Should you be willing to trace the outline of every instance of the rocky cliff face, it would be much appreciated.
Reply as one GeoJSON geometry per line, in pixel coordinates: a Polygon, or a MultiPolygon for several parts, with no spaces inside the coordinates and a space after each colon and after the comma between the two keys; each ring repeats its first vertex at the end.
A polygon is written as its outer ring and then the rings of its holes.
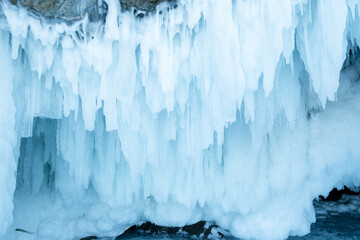
{"type": "Polygon", "coordinates": [[[166,0],[120,0],[121,6],[125,9],[129,9],[134,8],[142,11],[149,12],[155,10],[155,9],[157,5],[166,0]]]}
{"type": "MultiPolygon", "coordinates": [[[[103,0],[9,0],[14,4],[18,4],[28,8],[46,18],[51,19],[56,19],[68,21],[72,21],[81,19],[88,14],[90,21],[100,21],[105,19],[107,12],[107,3],[103,0]]],[[[154,11],[157,5],[162,2],[167,0],[119,0],[121,5],[124,10],[128,10],[135,9],[147,13],[154,11]]]]}
{"type": "Polygon", "coordinates": [[[60,19],[70,21],[78,20],[83,18],[87,14],[91,21],[97,21],[105,18],[107,11],[107,4],[102,0],[45,0],[11,0],[12,3],[21,5],[30,9],[46,18],[55,19],[60,19]]]}

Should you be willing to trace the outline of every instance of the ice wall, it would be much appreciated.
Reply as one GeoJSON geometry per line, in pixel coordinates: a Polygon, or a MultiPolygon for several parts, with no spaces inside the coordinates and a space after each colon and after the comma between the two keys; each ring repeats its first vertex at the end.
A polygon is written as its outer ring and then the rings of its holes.
{"type": "Polygon", "coordinates": [[[167,10],[166,3],[159,5],[156,13],[141,19],[128,12],[121,12],[118,1],[109,0],[106,23],[88,23],[86,19],[69,26],[64,23],[50,23],[35,17],[5,1],[1,1],[0,34],[0,59],[1,79],[0,132],[2,164],[0,179],[0,231],[5,239],[72,239],[91,235],[116,236],[132,225],[148,220],[160,225],[179,226],[203,220],[212,221],[239,237],[250,239],[283,239],[290,235],[306,235],[315,217],[312,202],[319,194],[326,194],[334,187],[360,185],[360,109],[358,48],[359,26],[358,0],[288,0],[245,1],[215,0],[179,1],[178,8],[167,10]]]}
{"type": "Polygon", "coordinates": [[[12,219],[12,211],[13,205],[12,200],[15,187],[15,175],[16,165],[14,155],[14,149],[16,145],[15,116],[15,107],[13,98],[11,94],[13,89],[12,82],[14,74],[10,52],[10,47],[8,43],[9,33],[1,31],[0,34],[0,51],[1,55],[0,60],[1,84],[0,93],[0,149],[1,166],[0,171],[0,232],[3,233],[10,226],[12,219]]]}

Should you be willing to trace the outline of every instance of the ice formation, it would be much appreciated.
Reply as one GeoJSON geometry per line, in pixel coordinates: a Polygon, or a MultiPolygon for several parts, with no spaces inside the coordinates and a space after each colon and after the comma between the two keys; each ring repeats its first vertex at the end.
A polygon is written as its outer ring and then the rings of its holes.
{"type": "Polygon", "coordinates": [[[360,36],[359,0],[180,0],[176,9],[166,10],[166,3],[161,4],[154,14],[138,19],[132,13],[121,11],[118,0],[106,0],[109,8],[105,23],[90,23],[85,19],[71,25],[45,21],[3,0],[0,9],[0,159],[0,233],[3,239],[74,239],[87,236],[116,236],[132,225],[148,221],[165,226],[181,226],[202,220],[214,222],[235,236],[248,239],[283,239],[290,235],[305,235],[310,229],[310,223],[315,221],[313,199],[326,194],[334,187],[360,186],[360,66],[357,43],[360,36]]]}

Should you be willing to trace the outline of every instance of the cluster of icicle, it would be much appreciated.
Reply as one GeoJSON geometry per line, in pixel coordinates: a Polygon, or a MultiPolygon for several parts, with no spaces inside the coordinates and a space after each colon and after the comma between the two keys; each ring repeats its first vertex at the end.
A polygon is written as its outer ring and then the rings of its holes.
{"type": "Polygon", "coordinates": [[[359,65],[355,59],[356,41],[360,37],[359,0],[180,0],[176,9],[167,9],[166,3],[159,5],[157,12],[140,19],[128,12],[121,11],[118,0],[107,0],[109,9],[105,24],[82,21],[71,24],[46,21],[3,0],[0,9],[0,208],[0,233],[7,239],[71,239],[88,236],[116,236],[132,225],[147,221],[166,226],[181,226],[202,220],[211,221],[238,237],[256,239],[282,239],[290,235],[306,235],[315,217],[312,201],[320,194],[326,194],[334,187],[360,185],[360,87],[357,83],[359,65]],[[353,58],[345,67],[344,60],[353,58]],[[349,48],[353,54],[346,58],[349,48]],[[16,228],[27,230],[19,232],[16,228]]]}

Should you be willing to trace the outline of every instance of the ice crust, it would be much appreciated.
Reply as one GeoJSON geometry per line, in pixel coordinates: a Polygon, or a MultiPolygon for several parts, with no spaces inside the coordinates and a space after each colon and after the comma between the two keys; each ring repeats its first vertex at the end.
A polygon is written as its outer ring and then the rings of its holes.
{"type": "Polygon", "coordinates": [[[313,199],[326,194],[334,187],[360,186],[360,86],[359,82],[360,64],[355,57],[360,31],[358,7],[360,0],[252,0],[180,0],[177,8],[166,12],[166,2],[152,15],[138,19],[131,13],[121,11],[118,1],[108,0],[109,9],[105,24],[88,23],[86,19],[70,26],[63,23],[51,23],[31,16],[24,10],[2,0],[0,11],[0,159],[0,233],[3,239],[73,239],[89,236],[116,236],[132,225],[148,221],[165,226],[181,226],[202,220],[214,222],[235,236],[247,239],[284,239],[290,235],[303,235],[309,232],[311,222],[315,221],[313,199]],[[353,53],[346,58],[350,48],[353,53]]]}

